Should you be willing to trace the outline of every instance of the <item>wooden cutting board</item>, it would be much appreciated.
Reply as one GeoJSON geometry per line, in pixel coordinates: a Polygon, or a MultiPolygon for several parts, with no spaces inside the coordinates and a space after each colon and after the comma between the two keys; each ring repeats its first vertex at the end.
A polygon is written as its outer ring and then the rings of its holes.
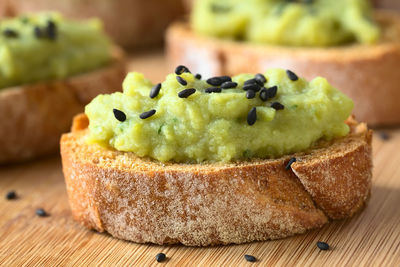
{"type": "MultiPolygon", "coordinates": [[[[59,155],[25,164],[0,167],[0,266],[38,265],[55,266],[148,266],[152,265],[179,266],[400,266],[400,129],[385,130],[391,138],[385,141],[376,134],[373,141],[374,151],[374,173],[372,193],[368,206],[362,212],[351,219],[333,222],[320,229],[282,240],[236,245],[199,248],[179,246],[161,246],[128,242],[115,239],[108,235],[87,230],[72,220],[68,204],[59,155]],[[318,240],[328,242],[333,249],[327,251],[321,251],[315,247],[318,240]],[[10,190],[16,190],[19,199],[9,201],[5,200],[4,196],[10,190]],[[160,252],[164,252],[168,258],[165,263],[157,263],[154,256],[160,252]],[[51,215],[47,217],[37,217],[34,212],[38,208],[43,208],[51,215]],[[254,255],[259,260],[255,263],[245,262],[244,254],[254,255]]],[[[163,80],[165,74],[173,70],[167,70],[161,51],[134,55],[130,62],[130,69],[143,72],[155,82],[163,80]]]]}

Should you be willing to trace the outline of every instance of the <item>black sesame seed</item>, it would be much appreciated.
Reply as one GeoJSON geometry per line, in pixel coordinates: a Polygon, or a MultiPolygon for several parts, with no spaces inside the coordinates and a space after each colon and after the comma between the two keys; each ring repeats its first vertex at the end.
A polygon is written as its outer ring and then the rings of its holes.
{"type": "Polygon", "coordinates": [[[223,83],[225,82],[232,81],[232,78],[229,76],[220,76],[219,78],[221,79],[223,83]]]}
{"type": "Polygon", "coordinates": [[[10,29],[6,29],[3,31],[3,35],[8,38],[18,38],[19,36],[19,34],[14,30],[10,29]]]}
{"type": "Polygon", "coordinates": [[[152,88],[149,95],[151,97],[149,98],[153,98],[157,97],[157,96],[159,93],[162,86],[162,85],[163,84],[159,83],[154,86],[152,88]]]}
{"type": "Polygon", "coordinates": [[[219,93],[223,90],[221,88],[215,87],[208,87],[210,88],[206,88],[205,91],[207,93],[219,93]]]}
{"type": "Polygon", "coordinates": [[[248,90],[246,93],[246,97],[247,99],[251,99],[255,98],[256,94],[256,92],[252,90],[248,90]]]}
{"type": "Polygon", "coordinates": [[[284,105],[280,104],[282,103],[277,102],[273,102],[271,105],[271,107],[275,109],[276,110],[280,110],[284,109],[284,105]]]}
{"type": "Polygon", "coordinates": [[[325,242],[318,241],[317,243],[317,247],[321,250],[329,250],[330,247],[329,244],[328,244],[325,242]]]}
{"type": "Polygon", "coordinates": [[[56,40],[57,38],[57,27],[55,23],[51,20],[50,19],[47,23],[46,31],[47,35],[47,37],[51,40],[56,40]]]}
{"type": "Polygon", "coordinates": [[[218,77],[213,77],[206,80],[207,83],[214,86],[219,86],[226,82],[231,81],[232,81],[231,77],[227,76],[216,76],[218,77]]]}
{"type": "Polygon", "coordinates": [[[248,254],[244,255],[244,258],[249,262],[256,262],[257,259],[255,259],[257,258],[251,255],[246,255],[248,254]]]}
{"type": "Polygon", "coordinates": [[[266,101],[268,100],[268,92],[266,88],[263,88],[260,92],[259,96],[261,100],[265,102],[266,101]]]}
{"type": "Polygon", "coordinates": [[[272,98],[276,96],[278,87],[276,86],[272,86],[274,87],[271,87],[267,89],[268,97],[268,98],[272,98]]]}
{"type": "Polygon", "coordinates": [[[118,121],[123,122],[126,120],[126,116],[125,113],[117,109],[113,109],[113,112],[115,117],[118,121]]]}
{"type": "Polygon", "coordinates": [[[196,74],[195,77],[196,79],[201,80],[202,76],[201,74],[196,74]]]}
{"type": "Polygon", "coordinates": [[[13,200],[17,198],[17,195],[15,191],[9,191],[8,193],[7,191],[6,198],[8,200],[13,200]]]}
{"type": "Polygon", "coordinates": [[[257,84],[249,84],[244,86],[243,85],[243,90],[247,91],[250,90],[257,92],[261,90],[261,87],[257,84]]]}
{"type": "Polygon", "coordinates": [[[256,107],[253,107],[248,114],[247,118],[247,122],[250,126],[254,124],[256,122],[257,118],[256,107]]]}
{"type": "Polygon", "coordinates": [[[257,80],[254,78],[247,80],[244,82],[244,85],[247,85],[258,84],[257,80]]]}
{"type": "Polygon", "coordinates": [[[178,96],[181,98],[186,98],[195,93],[196,91],[196,89],[192,88],[187,88],[189,89],[185,89],[178,93],[178,96]]]}
{"type": "Polygon", "coordinates": [[[39,208],[35,210],[37,211],[35,212],[37,216],[42,217],[46,217],[50,215],[44,210],[45,209],[39,208]]]}
{"type": "Polygon", "coordinates": [[[38,37],[38,39],[43,37],[43,33],[40,27],[36,26],[34,28],[34,34],[37,39],[38,37]]]}
{"type": "Polygon", "coordinates": [[[166,259],[166,255],[163,253],[158,253],[155,258],[156,258],[157,263],[158,262],[162,262],[166,259]]]}
{"type": "Polygon", "coordinates": [[[262,85],[267,82],[267,80],[263,74],[260,73],[255,75],[255,79],[257,82],[262,84],[262,85]]]}
{"type": "Polygon", "coordinates": [[[291,165],[295,162],[296,162],[296,158],[294,157],[290,159],[285,168],[286,170],[290,170],[291,169],[291,165]]]}
{"type": "Polygon", "coordinates": [[[185,86],[187,85],[187,81],[181,77],[180,76],[176,76],[177,81],[182,85],[185,86]]]}
{"type": "Polygon", "coordinates": [[[140,119],[146,119],[152,116],[156,113],[156,110],[152,109],[152,110],[145,112],[144,112],[139,115],[140,119]]]}
{"type": "Polygon", "coordinates": [[[390,139],[390,135],[388,133],[384,132],[379,132],[378,136],[379,136],[381,140],[386,141],[390,139]]]}
{"type": "Polygon", "coordinates": [[[180,65],[176,67],[175,72],[176,75],[179,75],[185,72],[186,72],[190,73],[189,69],[185,66],[184,65],[180,65]]]}
{"type": "Polygon", "coordinates": [[[295,81],[299,80],[298,79],[298,76],[293,72],[289,70],[286,70],[287,76],[288,76],[290,80],[295,81]]]}
{"type": "Polygon", "coordinates": [[[255,78],[251,78],[253,79],[246,80],[244,83],[244,85],[249,85],[256,84],[260,86],[264,86],[264,83],[259,80],[255,78]]]}
{"type": "Polygon", "coordinates": [[[226,82],[224,82],[221,86],[222,89],[227,89],[236,88],[238,84],[236,82],[228,81],[226,82]]]}

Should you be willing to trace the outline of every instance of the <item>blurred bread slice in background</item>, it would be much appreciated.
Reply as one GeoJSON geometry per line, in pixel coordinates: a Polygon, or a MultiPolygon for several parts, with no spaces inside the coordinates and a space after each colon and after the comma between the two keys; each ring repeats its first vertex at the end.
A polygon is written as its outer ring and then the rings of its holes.
{"type": "Polygon", "coordinates": [[[182,0],[82,0],[0,0],[0,15],[7,12],[10,15],[16,15],[26,13],[53,10],[61,12],[67,17],[80,19],[91,17],[98,17],[103,21],[106,31],[114,40],[118,44],[125,48],[142,47],[159,44],[162,42],[165,30],[168,24],[184,13],[184,8],[182,0]]]}
{"type": "Polygon", "coordinates": [[[10,13],[8,2],[7,1],[9,0],[0,0],[0,17],[3,16],[9,15],[10,13]]]}
{"type": "Polygon", "coordinates": [[[382,8],[396,10],[400,11],[400,0],[373,0],[374,4],[377,8],[382,8]]]}
{"type": "MultiPolygon", "coordinates": [[[[400,11],[400,0],[372,0],[373,3],[375,7],[380,8],[392,9],[396,9],[400,11]]],[[[191,10],[193,3],[197,0],[183,0],[185,5],[185,8],[189,11],[191,10]]]]}
{"type": "Polygon", "coordinates": [[[0,165],[20,162],[58,152],[59,146],[59,141],[61,134],[67,132],[70,128],[73,116],[83,111],[86,104],[99,94],[104,93],[111,93],[122,89],[121,84],[126,74],[125,65],[125,54],[116,46],[113,51],[113,61],[108,65],[92,71],[72,76],[62,80],[46,81],[0,89],[0,165]]]}
{"type": "Polygon", "coordinates": [[[400,76],[396,70],[400,69],[400,17],[397,13],[379,9],[376,13],[376,18],[383,30],[383,35],[380,42],[373,46],[369,46],[356,44],[330,48],[309,48],[263,45],[213,38],[196,33],[187,22],[178,22],[172,25],[167,31],[167,49],[168,63],[170,67],[182,64],[187,66],[193,71],[207,77],[222,75],[234,75],[240,73],[254,73],[277,67],[293,70],[300,75],[310,79],[319,76],[325,77],[337,88],[353,99],[355,103],[354,112],[357,118],[372,125],[379,126],[400,124],[400,106],[397,101],[400,97],[400,76]]]}

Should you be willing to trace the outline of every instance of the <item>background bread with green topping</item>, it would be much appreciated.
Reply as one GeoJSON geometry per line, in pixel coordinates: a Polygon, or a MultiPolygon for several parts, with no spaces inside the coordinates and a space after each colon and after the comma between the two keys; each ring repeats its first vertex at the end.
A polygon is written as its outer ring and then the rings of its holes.
{"type": "Polygon", "coordinates": [[[85,106],[92,98],[101,93],[110,93],[121,89],[121,83],[125,76],[125,65],[123,52],[115,47],[112,62],[106,66],[96,70],[57,81],[37,83],[6,88],[0,90],[0,164],[23,161],[56,152],[59,147],[59,139],[61,134],[68,131],[74,115],[83,111],[85,106]]]}
{"type": "Polygon", "coordinates": [[[281,238],[322,226],[330,219],[338,219],[350,217],[362,208],[370,194],[372,170],[371,151],[371,133],[364,124],[359,124],[350,118],[347,122],[351,128],[351,133],[345,137],[322,143],[308,152],[285,156],[275,160],[250,160],[246,162],[189,164],[163,163],[145,158],[139,158],[134,153],[122,152],[96,145],[90,145],[86,142],[88,122],[86,115],[78,115],[74,121],[72,133],[63,135],[61,142],[61,150],[63,167],[72,214],[77,221],[89,228],[102,232],[106,231],[115,237],[141,243],[171,244],[178,243],[193,246],[202,246],[256,241],[281,238]],[[297,158],[288,170],[284,169],[292,157],[297,158]]]}
{"type": "Polygon", "coordinates": [[[194,72],[198,72],[206,76],[223,75],[232,75],[240,73],[255,73],[273,67],[287,68],[308,79],[318,76],[324,77],[337,88],[354,100],[355,104],[355,115],[362,121],[376,125],[400,124],[400,104],[398,106],[400,77],[396,70],[400,68],[400,16],[394,13],[383,11],[376,11],[376,18],[383,31],[381,41],[374,45],[362,45],[356,44],[327,48],[296,48],[280,46],[261,45],[224,40],[205,36],[195,33],[187,23],[177,23],[170,27],[167,33],[167,52],[171,66],[182,64],[186,65],[194,72]]]}
{"type": "Polygon", "coordinates": [[[14,15],[47,10],[52,10],[59,11],[67,17],[81,19],[92,17],[99,17],[104,23],[106,32],[113,38],[115,42],[125,47],[136,47],[138,46],[145,47],[152,44],[162,43],[164,32],[169,23],[184,13],[182,0],[145,0],[77,0],[5,0],[14,15]]]}

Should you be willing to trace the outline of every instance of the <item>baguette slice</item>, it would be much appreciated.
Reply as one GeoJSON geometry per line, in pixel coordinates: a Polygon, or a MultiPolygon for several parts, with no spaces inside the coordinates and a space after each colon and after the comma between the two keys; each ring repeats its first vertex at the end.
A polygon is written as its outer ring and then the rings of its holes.
{"type": "Polygon", "coordinates": [[[169,24],[184,13],[184,9],[182,0],[102,0],[0,0],[8,2],[8,7],[13,15],[23,14],[33,12],[39,12],[45,10],[52,10],[59,11],[67,17],[72,18],[83,19],[93,17],[98,17],[103,21],[106,32],[111,36],[116,43],[126,48],[139,47],[145,47],[156,44],[161,44],[166,29],[169,24]]]}
{"type": "Polygon", "coordinates": [[[355,101],[355,108],[354,112],[357,118],[370,124],[379,125],[400,124],[400,106],[397,101],[400,97],[400,76],[397,72],[400,68],[400,16],[394,13],[378,11],[376,16],[383,29],[383,36],[381,42],[372,46],[354,44],[345,46],[326,48],[300,48],[254,44],[244,42],[224,40],[200,35],[194,32],[187,23],[176,23],[170,27],[167,33],[167,50],[170,66],[183,64],[189,67],[191,71],[200,73],[207,77],[218,75],[234,75],[240,73],[253,73],[262,72],[266,69],[276,67],[289,69],[310,80],[318,76],[326,77],[333,86],[338,88],[355,101]]]}
{"type": "Polygon", "coordinates": [[[85,105],[100,93],[111,93],[121,89],[121,84],[126,74],[124,56],[122,51],[116,48],[113,52],[113,60],[109,65],[97,70],[71,77],[64,80],[25,85],[0,89],[0,164],[24,161],[36,157],[56,152],[59,147],[59,139],[62,133],[67,132],[70,127],[73,116],[83,111],[85,105]]]}
{"type": "Polygon", "coordinates": [[[80,115],[75,118],[71,133],[62,135],[61,150],[63,167],[72,214],[75,219],[88,228],[102,232],[106,231],[115,237],[141,243],[171,244],[178,243],[191,246],[202,246],[246,242],[282,238],[324,225],[330,219],[338,219],[350,217],[362,207],[369,196],[371,184],[371,140],[372,132],[363,124],[358,124],[350,118],[351,133],[347,136],[328,142],[321,142],[318,147],[308,152],[295,154],[272,160],[255,160],[224,164],[220,163],[188,164],[162,163],[150,159],[137,157],[134,153],[118,151],[86,143],[88,119],[85,115],[80,115]],[[286,164],[293,155],[298,161],[292,164],[292,170],[285,170],[286,164]]]}

